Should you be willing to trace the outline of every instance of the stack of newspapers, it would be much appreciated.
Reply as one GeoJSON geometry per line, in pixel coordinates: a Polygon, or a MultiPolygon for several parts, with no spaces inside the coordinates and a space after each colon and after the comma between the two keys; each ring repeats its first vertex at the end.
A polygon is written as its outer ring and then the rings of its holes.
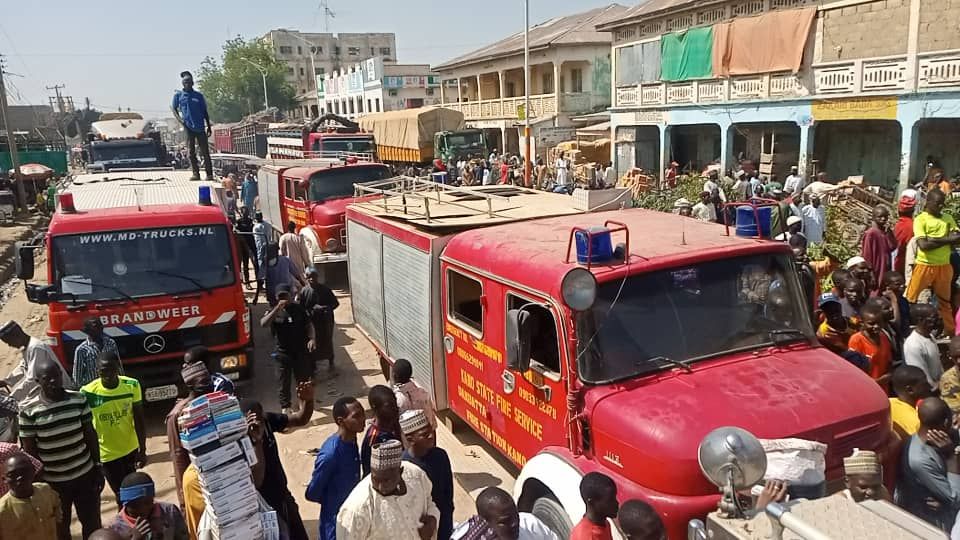
{"type": "Polygon", "coordinates": [[[252,443],[247,435],[247,425],[236,398],[224,392],[213,392],[195,399],[186,406],[178,417],[179,435],[182,446],[190,453],[191,460],[198,472],[203,497],[206,505],[201,525],[206,524],[216,540],[274,540],[279,538],[279,528],[276,513],[261,501],[253,481],[250,468],[258,463],[252,443]]]}

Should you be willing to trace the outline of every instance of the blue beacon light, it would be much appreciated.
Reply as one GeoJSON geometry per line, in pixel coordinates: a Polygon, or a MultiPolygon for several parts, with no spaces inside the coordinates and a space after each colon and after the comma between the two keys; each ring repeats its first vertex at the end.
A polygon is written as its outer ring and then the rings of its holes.
{"type": "Polygon", "coordinates": [[[199,204],[201,205],[208,206],[212,205],[211,190],[210,186],[199,186],[199,204]]]}

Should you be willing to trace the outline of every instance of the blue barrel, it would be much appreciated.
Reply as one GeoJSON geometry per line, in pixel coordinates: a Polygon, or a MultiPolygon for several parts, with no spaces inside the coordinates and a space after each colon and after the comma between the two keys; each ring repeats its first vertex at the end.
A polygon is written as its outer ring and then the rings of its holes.
{"type": "Polygon", "coordinates": [[[446,181],[448,174],[447,172],[434,172],[436,173],[431,173],[432,181],[442,184],[446,184],[446,181]]]}
{"type": "Polygon", "coordinates": [[[597,226],[587,228],[589,235],[583,231],[576,231],[575,238],[578,263],[598,263],[610,260],[613,256],[611,234],[608,228],[597,226]],[[588,237],[590,246],[590,253],[588,258],[588,237]]]}
{"type": "Polygon", "coordinates": [[[756,208],[756,216],[754,207],[747,205],[737,206],[736,217],[736,226],[735,231],[737,236],[754,237],[758,236],[758,226],[756,222],[757,214],[759,218],[759,236],[769,238],[771,233],[772,211],[772,206],[764,206],[756,208]]]}

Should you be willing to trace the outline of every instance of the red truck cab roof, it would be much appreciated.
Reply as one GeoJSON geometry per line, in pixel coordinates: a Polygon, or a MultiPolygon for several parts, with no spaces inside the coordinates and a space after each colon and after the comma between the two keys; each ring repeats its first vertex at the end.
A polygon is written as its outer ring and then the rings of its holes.
{"type": "Polygon", "coordinates": [[[75,234],[97,231],[109,231],[158,227],[201,225],[212,224],[228,224],[226,217],[220,208],[216,206],[177,204],[144,206],[139,210],[135,207],[110,208],[84,211],[79,209],[74,213],[57,212],[51,220],[48,230],[49,235],[75,234]]]}

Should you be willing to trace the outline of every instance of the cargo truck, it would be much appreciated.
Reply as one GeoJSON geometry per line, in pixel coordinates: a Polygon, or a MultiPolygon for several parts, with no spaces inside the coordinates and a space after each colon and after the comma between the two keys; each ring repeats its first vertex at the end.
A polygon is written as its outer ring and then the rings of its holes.
{"type": "Polygon", "coordinates": [[[92,123],[90,132],[87,136],[86,148],[88,156],[86,168],[88,172],[107,172],[114,169],[156,168],[167,165],[167,152],[159,131],[155,129],[153,122],[145,120],[137,113],[104,113],[97,122],[92,123]]]}
{"type": "Polygon", "coordinates": [[[377,144],[377,154],[383,162],[400,165],[425,164],[435,159],[446,162],[486,157],[489,152],[483,131],[479,129],[466,129],[463,113],[451,109],[439,107],[422,107],[413,109],[367,114],[359,118],[360,127],[365,131],[373,134],[377,144]]]}
{"type": "Polygon", "coordinates": [[[327,114],[306,124],[293,124],[271,127],[267,132],[268,157],[272,159],[288,160],[293,159],[325,159],[329,158],[342,159],[349,157],[362,161],[374,161],[377,156],[377,148],[372,134],[363,132],[358,124],[348,119],[331,114],[327,114]]]}

